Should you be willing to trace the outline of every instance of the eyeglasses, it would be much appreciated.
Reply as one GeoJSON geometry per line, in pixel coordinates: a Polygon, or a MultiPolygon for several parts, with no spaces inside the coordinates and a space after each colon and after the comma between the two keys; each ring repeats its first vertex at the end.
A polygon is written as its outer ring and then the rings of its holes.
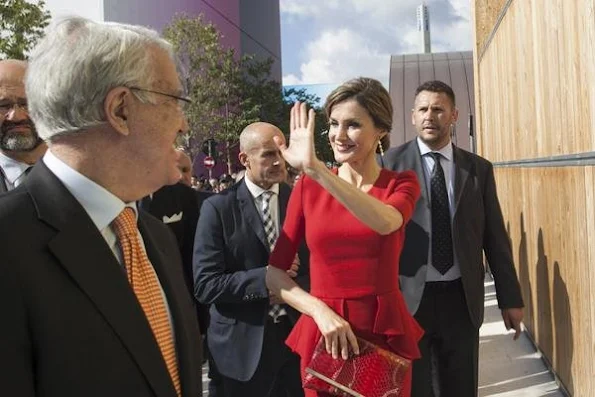
{"type": "Polygon", "coordinates": [[[27,102],[3,102],[5,103],[0,103],[0,116],[5,117],[11,110],[15,110],[20,109],[26,112],[28,111],[27,102]]]}
{"type": "Polygon", "coordinates": [[[157,94],[171,98],[176,99],[178,106],[181,110],[184,110],[187,105],[192,103],[191,99],[188,97],[183,97],[170,94],[158,91],[152,90],[136,87],[129,87],[129,89],[139,91],[157,94]]]}

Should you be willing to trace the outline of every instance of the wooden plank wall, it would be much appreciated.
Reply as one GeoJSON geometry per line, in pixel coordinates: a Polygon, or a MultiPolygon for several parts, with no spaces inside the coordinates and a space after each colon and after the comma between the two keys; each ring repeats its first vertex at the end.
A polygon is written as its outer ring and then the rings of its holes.
{"type": "Polygon", "coordinates": [[[595,171],[593,165],[553,166],[544,162],[544,158],[595,152],[595,6],[593,0],[532,0],[494,1],[474,0],[475,49],[474,50],[478,153],[497,164],[496,173],[499,195],[511,237],[518,272],[526,302],[526,326],[569,393],[574,396],[595,396],[595,171]],[[509,163],[520,160],[530,161],[531,166],[523,167],[509,163]],[[495,3],[509,7],[504,11],[492,8],[495,3]],[[504,15],[495,31],[498,15],[504,15]]]}

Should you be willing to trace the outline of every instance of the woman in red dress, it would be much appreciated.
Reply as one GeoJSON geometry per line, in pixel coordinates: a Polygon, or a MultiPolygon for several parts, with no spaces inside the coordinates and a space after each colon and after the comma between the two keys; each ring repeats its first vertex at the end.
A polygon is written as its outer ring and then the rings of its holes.
{"type": "MultiPolygon", "coordinates": [[[[408,311],[399,288],[399,258],[404,239],[404,227],[413,212],[420,190],[415,173],[411,171],[399,173],[380,168],[376,160],[376,152],[387,148],[392,119],[392,106],[389,94],[378,81],[366,77],[348,81],[333,91],[326,100],[325,109],[329,124],[329,137],[336,161],[342,165],[337,169],[330,170],[316,157],[314,147],[314,112],[307,110],[305,104],[296,103],[291,111],[289,147],[277,142],[284,158],[293,167],[305,173],[293,189],[283,228],[270,259],[266,281],[271,293],[303,313],[286,342],[301,358],[302,375],[309,362],[316,345],[322,334],[328,351],[335,358],[347,358],[350,350],[359,353],[356,335],[407,358],[416,359],[420,355],[417,344],[423,332],[408,311]],[[287,274],[299,244],[305,238],[310,250],[311,293],[302,290],[287,274]]],[[[409,396],[411,375],[409,371],[401,396],[409,396]]],[[[311,390],[305,389],[306,397],[324,395],[311,390]]]]}

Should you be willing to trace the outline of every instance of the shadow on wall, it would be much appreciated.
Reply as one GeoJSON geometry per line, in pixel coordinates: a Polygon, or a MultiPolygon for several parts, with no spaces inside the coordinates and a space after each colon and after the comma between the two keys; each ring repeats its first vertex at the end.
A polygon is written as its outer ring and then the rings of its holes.
{"type": "Polygon", "coordinates": [[[537,262],[535,267],[536,299],[537,305],[534,304],[531,293],[532,289],[529,265],[528,243],[523,212],[520,216],[521,235],[519,245],[519,279],[525,303],[525,325],[543,354],[545,359],[555,371],[560,380],[569,393],[573,396],[574,390],[572,376],[573,346],[573,334],[569,295],[567,287],[561,275],[559,262],[554,262],[552,287],[550,291],[550,269],[547,256],[545,252],[543,231],[540,227],[537,238],[537,262]]]}
{"type": "Polygon", "coordinates": [[[572,320],[568,289],[560,274],[560,264],[556,261],[554,264],[554,276],[553,283],[554,321],[556,333],[555,342],[556,351],[555,368],[558,375],[568,392],[573,396],[574,392],[572,373],[573,349],[573,339],[572,320]]]}
{"type": "MultiPolygon", "coordinates": [[[[524,315],[524,323],[530,334],[535,338],[535,334],[536,326],[535,328],[534,308],[532,292],[531,279],[529,269],[527,246],[527,238],[524,220],[524,214],[521,212],[520,221],[521,233],[518,254],[519,276],[519,280],[523,299],[525,304],[524,315]]],[[[507,227],[510,237],[510,223],[507,227]]]]}
{"type": "Polygon", "coordinates": [[[543,232],[540,227],[538,234],[537,248],[538,252],[536,267],[536,283],[537,309],[535,314],[536,336],[536,341],[549,363],[553,366],[554,349],[553,342],[553,323],[549,277],[548,259],[545,253],[544,246],[543,232]]]}

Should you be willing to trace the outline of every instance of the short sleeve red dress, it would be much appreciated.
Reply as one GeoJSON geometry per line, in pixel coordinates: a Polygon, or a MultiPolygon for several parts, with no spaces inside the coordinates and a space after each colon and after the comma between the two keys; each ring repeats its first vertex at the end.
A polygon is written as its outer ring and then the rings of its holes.
{"type": "MultiPolygon", "coordinates": [[[[413,359],[419,358],[418,342],[424,332],[408,311],[399,288],[399,259],[404,240],[404,226],[389,235],[382,236],[360,221],[337,200],[314,180],[304,175],[296,184],[291,195],[283,228],[269,261],[272,266],[287,270],[290,266],[300,243],[305,237],[310,253],[311,294],[322,300],[349,322],[357,335],[405,357],[413,359]]],[[[394,206],[403,216],[406,223],[410,218],[420,193],[417,177],[413,171],[398,172],[382,169],[379,176],[368,194],[387,204],[394,206]]],[[[302,315],[286,341],[287,345],[301,357],[302,375],[321,336],[316,324],[310,316],[302,315]]],[[[318,396],[315,392],[306,390],[306,396],[318,396]]]]}

